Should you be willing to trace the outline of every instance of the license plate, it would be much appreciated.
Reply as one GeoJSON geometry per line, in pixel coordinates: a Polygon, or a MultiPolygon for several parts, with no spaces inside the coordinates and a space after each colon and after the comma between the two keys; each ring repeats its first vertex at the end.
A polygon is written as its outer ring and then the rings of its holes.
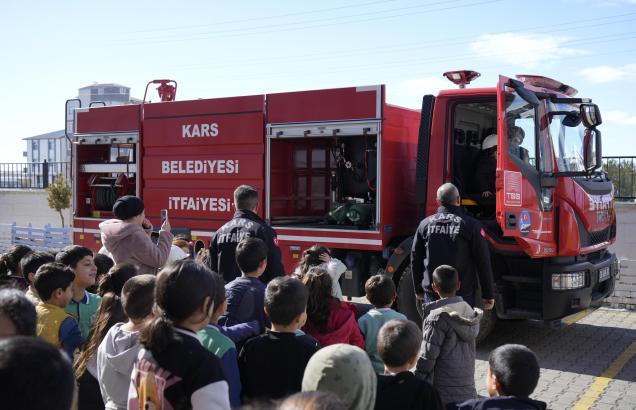
{"type": "Polygon", "coordinates": [[[610,278],[610,267],[604,267],[599,270],[599,282],[602,282],[610,278]]]}

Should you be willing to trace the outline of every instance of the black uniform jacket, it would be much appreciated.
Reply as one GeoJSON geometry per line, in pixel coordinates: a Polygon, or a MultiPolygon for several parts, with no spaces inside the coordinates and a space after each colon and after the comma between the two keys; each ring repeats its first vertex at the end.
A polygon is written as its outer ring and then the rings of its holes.
{"type": "Polygon", "coordinates": [[[463,213],[460,207],[454,206],[441,206],[437,212],[421,221],[416,232],[412,246],[411,258],[414,286],[417,293],[423,293],[424,287],[431,292],[432,274],[435,268],[443,264],[452,266],[458,271],[461,285],[458,295],[473,295],[479,283],[482,288],[482,299],[493,299],[493,278],[487,242],[481,233],[481,224],[473,218],[463,213]],[[476,272],[480,278],[477,283],[476,272]]]}
{"type": "Polygon", "coordinates": [[[227,284],[242,274],[235,260],[236,247],[241,240],[250,237],[258,238],[264,241],[268,248],[268,256],[267,267],[260,279],[266,284],[275,277],[283,276],[285,272],[281,260],[281,252],[277,244],[277,236],[275,230],[268,225],[255,213],[249,210],[239,210],[235,212],[234,217],[215,232],[210,248],[210,268],[222,275],[227,284]]]}

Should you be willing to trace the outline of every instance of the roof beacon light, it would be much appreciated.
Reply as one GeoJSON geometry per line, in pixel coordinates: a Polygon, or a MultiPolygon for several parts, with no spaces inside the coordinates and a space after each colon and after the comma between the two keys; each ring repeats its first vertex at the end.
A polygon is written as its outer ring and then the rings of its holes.
{"type": "Polygon", "coordinates": [[[459,88],[462,89],[473,80],[480,77],[480,73],[475,71],[469,70],[459,70],[457,71],[450,71],[443,73],[446,78],[455,84],[459,85],[459,88]]]}

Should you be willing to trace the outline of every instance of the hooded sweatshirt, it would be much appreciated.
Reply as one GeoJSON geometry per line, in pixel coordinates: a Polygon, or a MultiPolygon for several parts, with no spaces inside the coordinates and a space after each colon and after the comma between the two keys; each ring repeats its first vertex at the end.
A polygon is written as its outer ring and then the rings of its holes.
{"type": "Polygon", "coordinates": [[[438,390],[444,404],[457,403],[477,397],[474,379],[476,349],[475,344],[479,329],[479,324],[483,313],[480,309],[471,307],[458,296],[454,296],[429,303],[424,306],[424,313],[426,318],[423,325],[423,339],[420,355],[415,371],[416,375],[428,381],[438,390]]]}
{"type": "Polygon", "coordinates": [[[353,311],[347,307],[340,301],[332,297],[329,301],[329,317],[325,327],[321,328],[308,320],[302,330],[317,340],[322,348],[323,347],[339,343],[345,343],[360,347],[361,349],[365,349],[365,342],[357,323],[353,311]]]}
{"type": "Polygon", "coordinates": [[[111,254],[113,259],[116,264],[125,262],[132,263],[138,266],[139,270],[139,274],[155,274],[166,262],[170,252],[173,235],[168,231],[160,230],[158,241],[156,245],[151,240],[149,235],[142,226],[115,219],[111,219],[98,224],[101,231],[101,239],[107,251],[111,254]]]}
{"type": "Polygon", "coordinates": [[[141,346],[138,342],[138,332],[132,332],[121,329],[123,323],[118,323],[111,328],[98,348],[97,357],[97,375],[103,400],[105,405],[105,409],[127,409],[127,403],[128,391],[130,384],[130,379],[134,364],[141,346]]]}

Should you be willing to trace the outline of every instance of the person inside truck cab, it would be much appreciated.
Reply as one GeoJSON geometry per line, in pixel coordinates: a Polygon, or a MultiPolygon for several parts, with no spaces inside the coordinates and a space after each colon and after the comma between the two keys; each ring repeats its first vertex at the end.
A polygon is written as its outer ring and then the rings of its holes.
{"type": "Polygon", "coordinates": [[[524,130],[520,127],[512,125],[508,125],[508,150],[510,155],[522,159],[525,163],[529,163],[529,153],[527,149],[521,146],[523,142],[525,135],[524,130]]]}
{"type": "Polygon", "coordinates": [[[476,191],[484,198],[493,198],[495,191],[495,185],[497,161],[497,134],[490,134],[483,140],[481,151],[475,162],[475,185],[476,191]]]}

